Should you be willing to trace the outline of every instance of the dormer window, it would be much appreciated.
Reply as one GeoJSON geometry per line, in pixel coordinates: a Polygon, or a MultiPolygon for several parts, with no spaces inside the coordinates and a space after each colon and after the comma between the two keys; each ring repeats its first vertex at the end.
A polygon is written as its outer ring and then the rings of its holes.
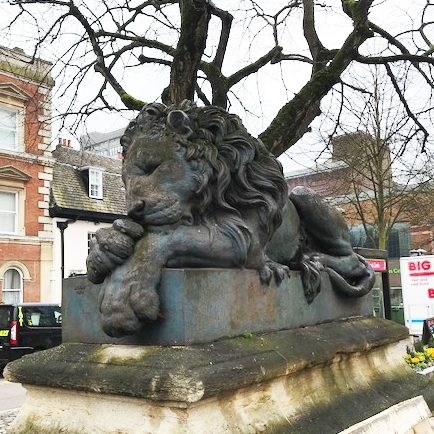
{"type": "Polygon", "coordinates": [[[98,199],[102,199],[103,197],[102,173],[102,171],[95,169],[89,168],[89,197],[98,199]]]}

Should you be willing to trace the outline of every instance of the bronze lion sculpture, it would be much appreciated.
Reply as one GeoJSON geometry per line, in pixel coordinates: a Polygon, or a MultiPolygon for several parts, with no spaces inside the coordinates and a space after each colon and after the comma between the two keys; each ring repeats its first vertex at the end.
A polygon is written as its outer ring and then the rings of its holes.
{"type": "Polygon", "coordinates": [[[214,106],[201,107],[185,102],[176,108],[157,103],[146,105],[136,119],[131,122],[121,140],[124,154],[122,177],[125,184],[128,219],[115,221],[112,227],[97,231],[87,260],[88,278],[95,283],[103,283],[100,294],[100,308],[103,329],[110,337],[136,333],[144,322],[155,320],[159,313],[158,288],[162,267],[208,267],[257,269],[264,285],[274,277],[278,283],[293,269],[301,269],[306,298],[310,303],[320,289],[320,272],[324,270],[328,273],[334,288],[344,296],[363,296],[373,287],[374,273],[364,259],[354,253],[349,242],[349,232],[341,216],[309,189],[299,186],[289,194],[280,164],[261,142],[248,134],[238,117],[214,106]]]}

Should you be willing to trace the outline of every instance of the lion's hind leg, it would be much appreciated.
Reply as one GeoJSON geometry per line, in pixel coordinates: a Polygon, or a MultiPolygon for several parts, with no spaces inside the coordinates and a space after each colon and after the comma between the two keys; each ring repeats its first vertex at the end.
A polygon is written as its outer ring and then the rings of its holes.
{"type": "MultiPolygon", "coordinates": [[[[353,251],[350,241],[349,230],[342,216],[335,208],[328,204],[312,190],[306,187],[296,187],[291,192],[289,198],[293,202],[298,213],[306,236],[304,252],[310,259],[301,259],[301,265],[306,265],[309,269],[310,265],[319,271],[324,270],[329,274],[333,287],[343,295],[353,297],[361,297],[371,290],[375,281],[375,276],[369,264],[353,251]]],[[[311,270],[306,270],[308,276],[311,270]]]]}
{"type": "Polygon", "coordinates": [[[258,270],[261,282],[268,285],[273,277],[274,276],[277,285],[279,286],[286,276],[290,277],[290,268],[287,266],[274,261],[266,257],[266,259],[262,266],[258,270]]]}

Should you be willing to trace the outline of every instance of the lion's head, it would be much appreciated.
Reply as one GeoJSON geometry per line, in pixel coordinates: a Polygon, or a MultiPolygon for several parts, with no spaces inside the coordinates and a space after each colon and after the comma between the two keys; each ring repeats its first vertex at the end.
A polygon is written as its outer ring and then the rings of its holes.
{"type": "Polygon", "coordinates": [[[177,107],[167,107],[162,104],[150,104],[145,106],[137,118],[131,122],[121,140],[124,152],[123,178],[126,186],[128,215],[144,226],[176,224],[204,224],[213,231],[217,230],[230,237],[242,264],[245,260],[252,243],[251,232],[245,222],[246,215],[257,220],[266,240],[270,239],[281,222],[282,210],[287,198],[287,187],[280,164],[266,149],[262,142],[249,135],[238,117],[214,106],[197,107],[190,103],[184,103],[177,107]]]}

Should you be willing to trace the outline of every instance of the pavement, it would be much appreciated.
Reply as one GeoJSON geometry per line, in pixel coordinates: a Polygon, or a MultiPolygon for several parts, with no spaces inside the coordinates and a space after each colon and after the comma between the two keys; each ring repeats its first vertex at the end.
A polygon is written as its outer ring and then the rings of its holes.
{"type": "Polygon", "coordinates": [[[10,425],[15,418],[18,413],[19,409],[18,408],[16,409],[8,410],[0,412],[0,434],[5,434],[8,426],[10,425]]]}
{"type": "Polygon", "coordinates": [[[10,425],[17,415],[20,407],[25,399],[25,389],[19,384],[15,383],[11,383],[5,380],[0,373],[0,434],[5,434],[8,427],[10,425]]]}

